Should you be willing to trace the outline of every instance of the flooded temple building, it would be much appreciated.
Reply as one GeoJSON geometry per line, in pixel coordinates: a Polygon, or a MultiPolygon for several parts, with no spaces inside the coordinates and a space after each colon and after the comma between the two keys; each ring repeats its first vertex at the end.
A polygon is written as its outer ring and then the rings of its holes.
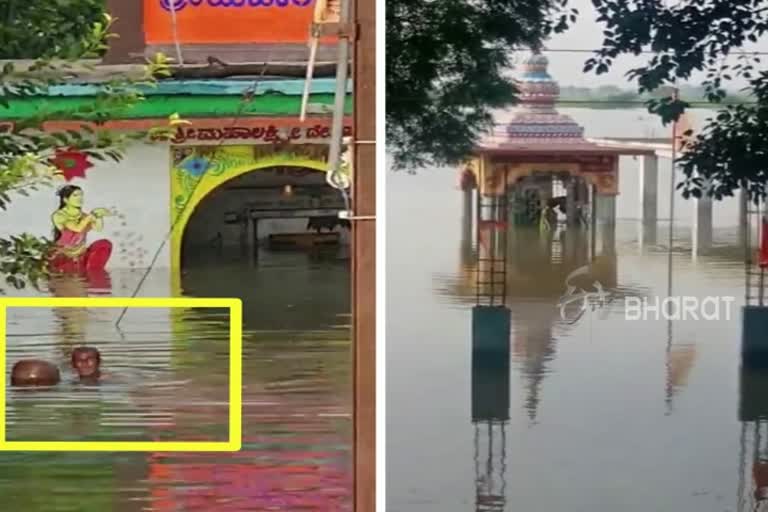
{"type": "Polygon", "coordinates": [[[472,156],[462,171],[461,183],[469,205],[473,188],[482,201],[509,202],[509,219],[517,225],[539,225],[541,209],[552,200],[564,216],[568,225],[576,225],[595,219],[611,224],[615,219],[615,201],[618,193],[619,159],[620,155],[637,155],[655,158],[653,150],[644,148],[620,147],[599,144],[585,138],[584,128],[567,115],[559,113],[556,107],[561,88],[548,71],[548,59],[540,53],[534,53],[523,64],[518,83],[520,104],[511,112],[509,121],[497,124],[490,134],[481,139],[472,156]]]}
{"type": "MultiPolygon", "coordinates": [[[[113,248],[105,267],[111,271],[149,268],[170,274],[169,287],[152,291],[157,297],[178,293],[183,269],[211,261],[230,262],[256,261],[263,250],[305,252],[319,244],[344,248],[349,240],[348,224],[337,216],[346,207],[342,194],[327,183],[326,176],[334,96],[336,88],[333,47],[322,43],[318,59],[323,59],[309,88],[308,115],[300,121],[307,28],[312,18],[311,7],[269,10],[192,4],[179,6],[180,50],[176,51],[168,28],[168,2],[136,2],[134,6],[112,1],[110,8],[121,21],[116,27],[121,36],[93,72],[52,87],[39,96],[12,101],[0,110],[0,123],[7,128],[49,108],[59,113],[57,120],[44,123],[47,131],[78,129],[84,124],[95,126],[92,119],[83,120],[79,112],[97,99],[112,71],[135,73],[158,50],[174,59],[172,76],[160,80],[156,87],[141,91],[147,98],[99,127],[113,132],[130,133],[166,126],[170,115],[185,120],[170,140],[138,140],[127,145],[122,162],[97,161],[76,150],[58,152],[53,162],[61,170],[54,187],[72,185],[82,188],[86,210],[104,207],[118,212],[118,217],[106,217],[101,235],[113,248]],[[278,19],[290,13],[290,23],[283,24],[284,32],[255,35],[232,21],[268,16],[278,19]],[[207,20],[212,16],[232,28],[223,34],[207,20]],[[254,55],[260,55],[270,64],[253,64],[254,55]],[[208,55],[218,55],[227,62],[211,60],[208,55]]],[[[50,217],[58,202],[53,190],[43,190],[15,200],[1,229],[4,234],[23,230],[40,236],[51,233],[50,217]]],[[[351,87],[347,87],[345,134],[351,135],[351,87]]]]}
{"type": "MultiPolygon", "coordinates": [[[[63,369],[62,385],[36,394],[7,388],[7,440],[142,442],[221,440],[242,433],[242,449],[235,453],[164,452],[162,443],[152,452],[39,452],[0,459],[0,490],[8,510],[219,510],[308,509],[350,511],[353,501],[351,315],[349,228],[337,214],[350,208],[346,196],[328,182],[328,164],[336,86],[336,40],[320,44],[316,74],[309,87],[307,116],[300,118],[305,82],[308,35],[315,5],[308,1],[279,2],[267,9],[253,2],[106,0],[117,33],[103,59],[76,77],[0,106],[0,129],[20,127],[37,115],[57,114],[41,128],[54,136],[65,130],[141,134],[129,140],[120,161],[100,160],[74,148],[61,148],[49,159],[52,187],[40,187],[26,196],[14,194],[0,226],[3,237],[28,233],[57,242],[64,261],[50,259],[54,277],[42,280],[40,289],[6,290],[9,294],[64,297],[238,297],[243,303],[241,326],[230,312],[215,308],[16,308],[7,316],[6,379],[15,361],[40,358],[63,369]],[[141,91],[145,99],[103,123],[85,117],[117,74],[143,77],[145,61],[160,51],[173,59],[170,76],[141,91]],[[72,349],[86,344],[102,353],[106,385],[82,385],[67,379],[72,349]],[[241,368],[243,401],[235,434],[230,428],[232,373],[241,368]],[[169,139],[145,136],[155,127],[168,127],[170,118],[180,120],[169,139]],[[227,341],[234,331],[241,332],[238,358],[227,341]],[[66,221],[56,225],[56,214],[67,213],[66,221]]],[[[344,136],[351,135],[351,83],[342,83],[344,136]]],[[[346,161],[341,174],[349,178],[352,166],[346,161]]]]}

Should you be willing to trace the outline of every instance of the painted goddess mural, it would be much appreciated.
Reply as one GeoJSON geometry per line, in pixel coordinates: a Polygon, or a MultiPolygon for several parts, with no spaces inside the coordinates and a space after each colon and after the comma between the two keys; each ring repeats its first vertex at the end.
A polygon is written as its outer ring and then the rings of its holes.
{"type": "Polygon", "coordinates": [[[103,227],[103,219],[115,213],[105,208],[97,208],[89,213],[83,212],[83,191],[80,187],[73,185],[65,185],[57,193],[59,200],[59,208],[52,214],[54,248],[50,261],[50,268],[52,272],[61,273],[77,273],[99,271],[103,270],[112,253],[112,243],[105,239],[96,240],[90,245],[86,244],[87,235],[91,230],[100,231],[103,227]]]}

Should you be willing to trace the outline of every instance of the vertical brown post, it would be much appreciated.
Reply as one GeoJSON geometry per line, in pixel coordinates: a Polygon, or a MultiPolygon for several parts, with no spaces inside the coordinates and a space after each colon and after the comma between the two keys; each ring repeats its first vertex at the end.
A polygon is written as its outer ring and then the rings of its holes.
{"type": "Polygon", "coordinates": [[[375,0],[353,0],[352,13],[357,29],[357,36],[353,45],[354,125],[353,135],[354,155],[353,170],[354,174],[353,187],[354,215],[359,218],[354,221],[352,239],[353,256],[352,261],[354,365],[354,473],[354,512],[375,511],[375,409],[376,395],[375,360],[376,340],[375,336],[376,282],[376,239],[376,183],[375,140],[376,136],[375,75],[376,52],[375,47],[375,0]]]}
{"type": "Polygon", "coordinates": [[[146,44],[143,26],[143,0],[107,0],[107,11],[115,20],[112,32],[120,36],[110,40],[109,48],[103,59],[105,64],[117,64],[143,61],[146,44]]]}

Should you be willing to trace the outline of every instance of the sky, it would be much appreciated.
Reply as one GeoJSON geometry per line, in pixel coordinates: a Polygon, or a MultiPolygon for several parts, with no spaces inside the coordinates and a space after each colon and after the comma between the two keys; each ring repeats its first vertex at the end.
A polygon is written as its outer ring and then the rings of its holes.
{"type": "MultiPolygon", "coordinates": [[[[575,53],[545,52],[550,60],[550,73],[564,86],[597,87],[604,85],[613,85],[633,90],[637,87],[628,81],[624,75],[628,70],[643,64],[651,55],[646,55],[642,57],[624,56],[618,59],[609,73],[599,76],[592,72],[585,75],[582,71],[584,62],[591,56],[587,53],[575,53]]],[[[600,47],[602,42],[603,25],[597,22],[597,14],[590,0],[569,0],[570,6],[579,10],[579,20],[567,32],[554,36],[546,45],[545,49],[560,50],[593,50],[600,47]]],[[[748,46],[744,50],[768,52],[768,37],[748,46]]],[[[692,85],[697,85],[703,80],[703,74],[699,74],[688,81],[692,85]]],[[[733,82],[738,87],[742,87],[743,83],[733,82]]],[[[519,59],[524,59],[527,54],[522,54],[519,59]]]]}

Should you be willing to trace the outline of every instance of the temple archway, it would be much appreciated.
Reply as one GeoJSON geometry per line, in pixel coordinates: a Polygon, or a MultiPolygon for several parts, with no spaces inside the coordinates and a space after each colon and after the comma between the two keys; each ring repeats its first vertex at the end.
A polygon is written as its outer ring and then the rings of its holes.
{"type": "MultiPolygon", "coordinates": [[[[240,196],[234,207],[220,213],[219,221],[236,223],[244,220],[253,221],[253,210],[271,209],[265,206],[264,192],[271,196],[272,202],[281,203],[275,197],[275,192],[281,191],[283,196],[292,196],[296,204],[298,198],[305,202],[293,206],[306,210],[304,217],[320,216],[324,212],[332,214],[342,208],[339,193],[332,195],[338,199],[335,203],[328,200],[330,188],[325,182],[327,146],[301,145],[284,152],[275,152],[272,147],[262,148],[258,146],[184,147],[175,148],[171,173],[171,268],[176,282],[181,272],[183,248],[191,243],[187,235],[188,227],[194,230],[192,234],[201,234],[200,224],[190,226],[190,220],[202,213],[201,206],[210,203],[220,208],[222,195],[227,194],[233,199],[232,190],[251,191],[240,196]],[[294,192],[301,190],[322,190],[319,203],[314,204],[307,194],[301,195],[294,192]],[[248,219],[238,218],[238,215],[249,215],[248,219]]],[[[276,204],[272,210],[277,211],[291,210],[291,204],[276,204]]]]}
{"type": "Polygon", "coordinates": [[[182,269],[214,263],[256,262],[271,255],[281,259],[282,264],[287,264],[286,253],[295,255],[294,260],[301,260],[302,253],[324,248],[337,249],[348,241],[348,232],[338,214],[345,206],[339,191],[327,185],[324,173],[304,167],[280,166],[247,172],[231,179],[217,187],[198,203],[186,223],[181,243],[180,265],[182,269]]]}

